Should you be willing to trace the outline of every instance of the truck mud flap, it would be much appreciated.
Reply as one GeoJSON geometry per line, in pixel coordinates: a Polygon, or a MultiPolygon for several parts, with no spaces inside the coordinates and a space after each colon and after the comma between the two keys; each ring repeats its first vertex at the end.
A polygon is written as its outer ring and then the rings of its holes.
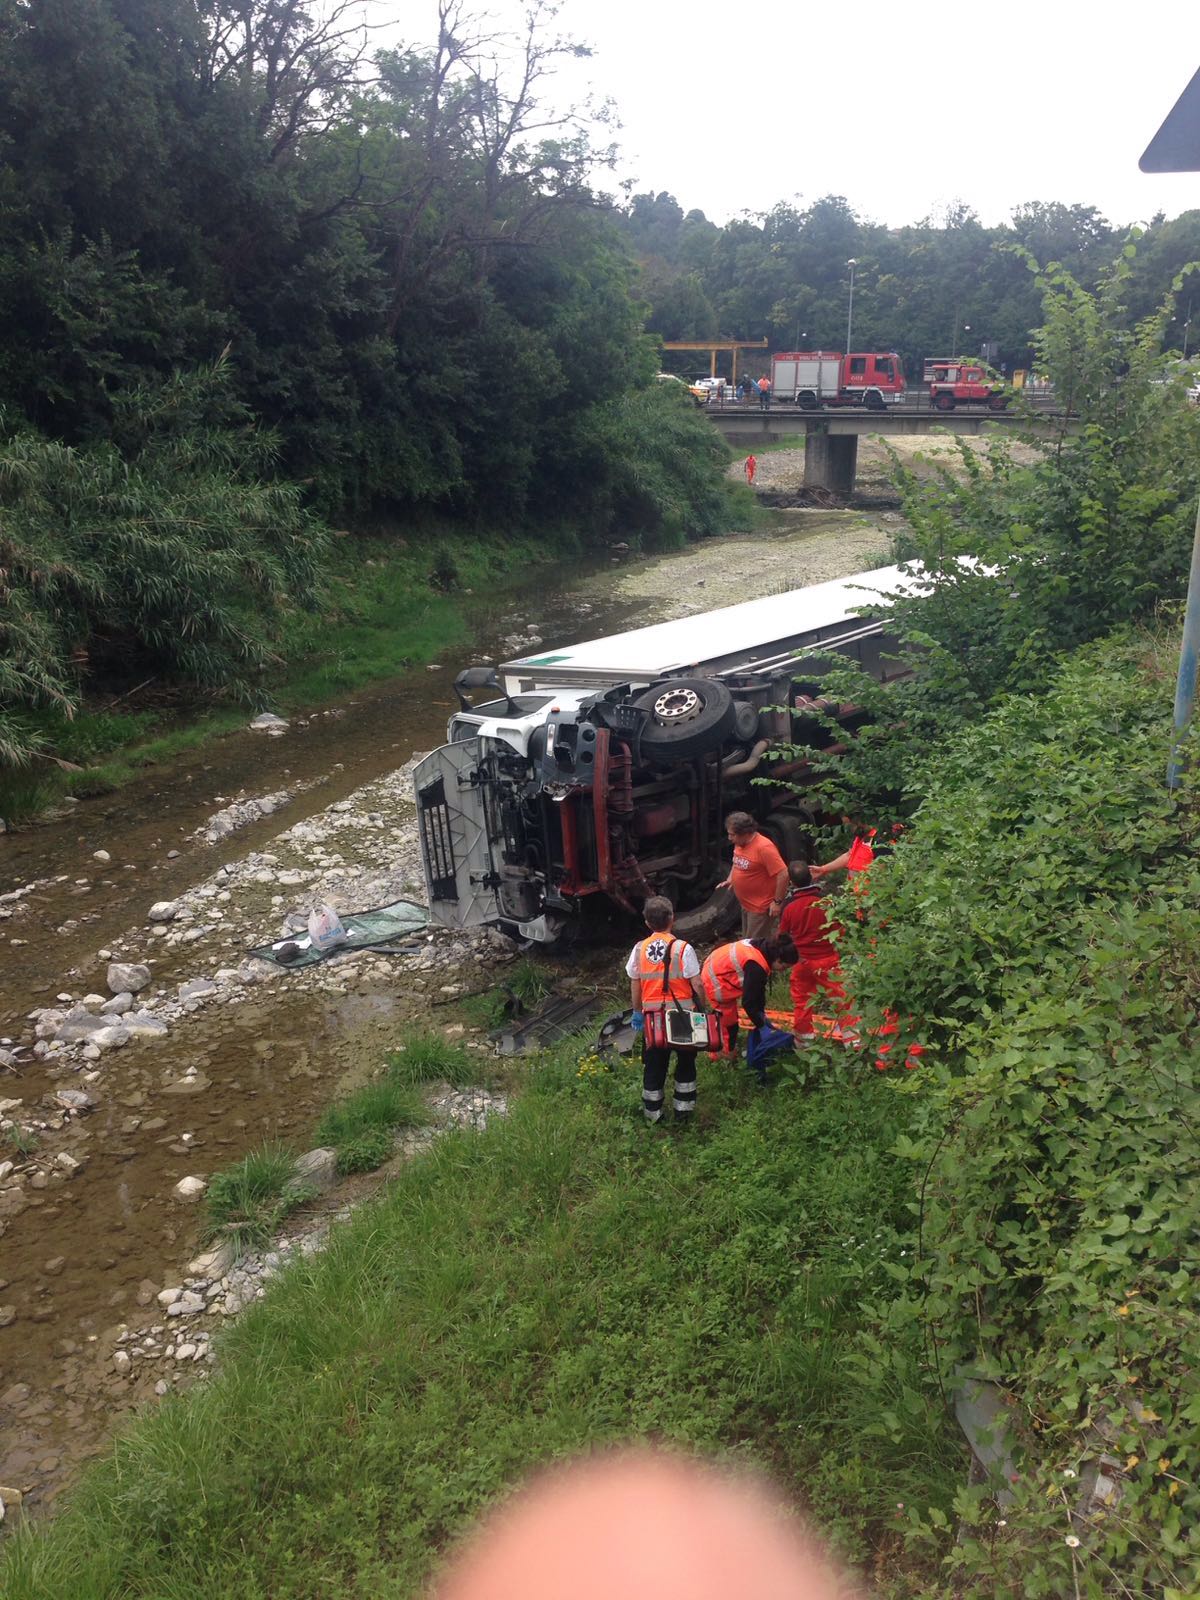
{"type": "Polygon", "coordinates": [[[487,801],[488,761],[499,742],[481,737],[440,747],[418,764],[413,776],[421,848],[432,919],[453,929],[472,929],[496,923],[501,918],[495,892],[498,884],[488,828],[487,801]]]}

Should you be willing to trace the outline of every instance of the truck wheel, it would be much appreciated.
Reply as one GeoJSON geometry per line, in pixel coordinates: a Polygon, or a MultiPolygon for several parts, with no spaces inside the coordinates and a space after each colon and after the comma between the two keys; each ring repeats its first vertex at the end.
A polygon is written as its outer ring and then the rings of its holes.
{"type": "Polygon", "coordinates": [[[866,394],[864,403],[866,408],[871,410],[880,411],[885,409],[885,402],[882,395],[879,391],[870,391],[866,394]]]}
{"type": "Polygon", "coordinates": [[[678,678],[664,680],[637,696],[632,705],[650,712],[641,732],[640,746],[645,757],[659,766],[680,760],[689,760],[719,746],[733,730],[736,713],[730,690],[718,680],[705,678],[678,678]]]}
{"type": "Polygon", "coordinates": [[[989,396],[987,404],[990,410],[999,412],[1006,410],[1009,403],[1009,396],[1002,394],[996,394],[989,396]]]}
{"type": "Polygon", "coordinates": [[[736,898],[730,889],[718,889],[698,907],[681,912],[675,917],[672,930],[675,936],[699,945],[711,945],[717,943],[734,929],[738,922],[739,908],[736,898]]]}
{"type": "Polygon", "coordinates": [[[819,402],[816,394],[812,391],[802,391],[797,395],[796,402],[801,409],[808,410],[814,410],[819,409],[819,402]]]}
{"type": "Polygon", "coordinates": [[[801,817],[784,812],[776,812],[762,824],[761,830],[776,846],[784,860],[789,863],[795,859],[811,860],[812,854],[812,836],[801,817]]]}
{"type": "Polygon", "coordinates": [[[955,400],[953,395],[945,393],[938,393],[935,397],[934,402],[936,409],[943,411],[952,411],[955,406],[955,400]]]}

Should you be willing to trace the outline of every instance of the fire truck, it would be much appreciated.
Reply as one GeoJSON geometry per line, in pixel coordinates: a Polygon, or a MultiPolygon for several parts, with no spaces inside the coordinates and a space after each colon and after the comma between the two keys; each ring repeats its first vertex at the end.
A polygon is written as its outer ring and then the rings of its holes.
{"type": "Polygon", "coordinates": [[[819,681],[832,666],[852,660],[881,682],[903,674],[885,618],[863,617],[861,609],[922,585],[909,569],[889,567],[490,666],[466,667],[455,681],[460,706],[448,724],[448,742],[417,764],[414,784],[426,885],[433,919],[451,929],[491,926],[526,942],[552,946],[595,920],[634,919],[649,894],[667,894],[678,908],[675,929],[682,937],[712,942],[734,925],[738,908],[729,890],[716,887],[727,874],[729,854],[723,819],[734,808],[750,811],[787,860],[810,853],[810,829],[820,814],[815,772],[803,751],[835,748],[863,719],[860,709],[824,699],[819,681]]]}
{"type": "Polygon", "coordinates": [[[1012,390],[992,380],[986,368],[978,364],[949,361],[933,364],[929,381],[930,405],[937,409],[949,412],[959,405],[985,405],[993,411],[1003,411],[1012,400],[1012,390]]]}
{"type": "Polygon", "coordinates": [[[836,352],[814,351],[784,353],[772,356],[772,390],[776,400],[793,401],[803,409],[814,410],[826,407],[853,406],[879,410],[903,400],[906,387],[901,360],[895,352],[857,352],[845,355],[836,352]]]}

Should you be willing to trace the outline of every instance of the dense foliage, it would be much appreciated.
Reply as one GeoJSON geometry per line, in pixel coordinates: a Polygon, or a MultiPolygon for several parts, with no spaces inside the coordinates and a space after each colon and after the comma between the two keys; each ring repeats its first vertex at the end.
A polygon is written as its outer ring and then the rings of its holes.
{"type": "MultiPolygon", "coordinates": [[[[1197,1000],[1200,995],[1200,810],[1195,783],[1177,800],[1164,787],[1173,663],[1171,649],[1112,636],[1079,652],[1044,695],[1012,695],[926,764],[921,807],[896,855],[872,874],[864,922],[848,922],[850,985],[868,1015],[899,1009],[928,1047],[918,1080],[909,1080],[920,1114],[896,1152],[911,1162],[921,1201],[921,1251],[908,1274],[908,1313],[926,1326],[935,1370],[949,1393],[965,1372],[997,1381],[1004,1397],[1002,1446],[1016,1474],[997,1508],[994,1482],[961,1491],[955,1506],[970,1533],[953,1548],[946,1571],[953,1592],[987,1596],[1193,1595],[1200,1580],[1200,1379],[1200,1307],[1194,1270],[1200,1184],[1197,1000]]],[[[913,1511],[914,1538],[947,1524],[913,1511]]]]}
{"type": "Polygon", "coordinates": [[[40,738],[31,714],[41,708],[72,709],[84,671],[131,684],[163,674],[203,685],[247,684],[268,659],[275,626],[283,610],[313,602],[326,535],[302,506],[299,486],[269,478],[274,444],[227,395],[220,369],[128,390],[114,396],[111,438],[75,447],[0,420],[0,763],[20,761],[40,738]]]}
{"type": "Polygon", "coordinates": [[[432,515],[471,534],[570,528],[575,537],[683,538],[725,527],[731,507],[720,473],[726,457],[686,397],[651,385],[656,362],[632,288],[634,265],[588,179],[606,153],[592,146],[587,115],[550,110],[546,88],[557,64],[579,49],[553,33],[553,7],[535,3],[522,37],[503,41],[446,0],[434,44],[384,52],[368,70],[367,43],[348,6],[182,0],[50,0],[0,5],[0,467],[14,520],[0,570],[9,612],[0,635],[0,764],[27,757],[45,705],[71,710],[86,687],[128,686],[108,670],[119,654],[130,671],[237,689],[263,661],[283,596],[304,604],[322,567],[322,538],[286,483],[301,484],[307,508],[392,528],[432,515]],[[180,413],[169,395],[194,392],[219,361],[227,411],[180,413]],[[171,450],[160,445],[160,420],[174,407],[171,450]]]}

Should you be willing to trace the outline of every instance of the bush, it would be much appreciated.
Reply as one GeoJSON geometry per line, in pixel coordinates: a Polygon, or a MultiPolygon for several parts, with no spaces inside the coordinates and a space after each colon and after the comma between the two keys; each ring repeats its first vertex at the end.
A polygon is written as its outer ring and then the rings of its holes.
{"type": "Polygon", "coordinates": [[[284,610],[313,602],[325,549],[325,532],[302,508],[300,487],[267,481],[275,445],[226,394],[224,369],[219,366],[115,395],[112,441],[77,448],[54,442],[0,416],[0,765],[27,763],[42,738],[33,716],[41,711],[72,717],[86,676],[158,677],[217,690],[245,692],[267,660],[284,610]]]}
{"type": "Polygon", "coordinates": [[[1020,1476],[1001,1519],[991,1499],[995,1485],[962,1491],[956,1509],[975,1531],[951,1552],[947,1572],[956,1594],[1003,1596],[1195,1593],[1200,1579],[1200,1297],[1190,1265],[1200,1213],[1199,1091],[1194,1072],[1200,955],[1194,909],[1200,890],[1200,791],[1195,770],[1179,797],[1164,788],[1171,687],[1152,642],[1118,636],[1078,653],[1042,697],[1012,696],[929,761],[911,834],[871,872],[862,921],[847,918],[847,985],[868,1017],[895,1008],[933,1050],[906,1089],[920,1107],[913,1129],[896,1147],[920,1177],[923,1246],[909,1281],[909,1310],[926,1321],[945,1383],[965,1368],[1001,1383],[1020,1476]],[[1119,1486],[1119,1509],[1081,1518],[1087,1473],[1104,1455],[1119,1486]]]}

